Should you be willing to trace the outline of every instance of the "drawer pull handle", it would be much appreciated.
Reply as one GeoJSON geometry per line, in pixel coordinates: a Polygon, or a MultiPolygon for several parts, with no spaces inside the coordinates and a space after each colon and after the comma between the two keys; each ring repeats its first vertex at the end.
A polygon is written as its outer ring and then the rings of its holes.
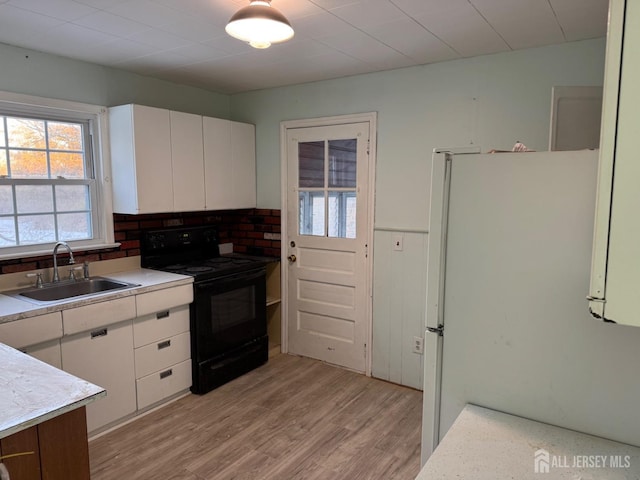
{"type": "Polygon", "coordinates": [[[168,377],[172,375],[172,369],[170,369],[160,373],[160,379],[163,379],[168,377]]]}
{"type": "Polygon", "coordinates": [[[104,329],[96,330],[91,332],[91,337],[92,339],[98,337],[106,336],[108,333],[108,329],[106,328],[102,328],[104,329]]]}
{"type": "Polygon", "coordinates": [[[158,351],[159,350],[172,346],[171,345],[171,340],[167,340],[157,344],[158,351]]]}
{"type": "Polygon", "coordinates": [[[168,310],[166,311],[159,312],[156,314],[156,318],[159,319],[165,318],[169,317],[170,312],[168,310]]]}

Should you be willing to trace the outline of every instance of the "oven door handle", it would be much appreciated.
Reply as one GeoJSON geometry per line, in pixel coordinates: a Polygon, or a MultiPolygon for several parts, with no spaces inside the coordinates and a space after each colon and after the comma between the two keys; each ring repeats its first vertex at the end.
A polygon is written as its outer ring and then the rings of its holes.
{"type": "Polygon", "coordinates": [[[266,273],[264,268],[254,269],[255,270],[241,272],[224,276],[218,277],[214,279],[194,283],[194,287],[198,289],[206,289],[214,285],[218,285],[222,282],[226,283],[231,281],[232,282],[238,280],[246,281],[250,281],[264,277],[266,273]]]}

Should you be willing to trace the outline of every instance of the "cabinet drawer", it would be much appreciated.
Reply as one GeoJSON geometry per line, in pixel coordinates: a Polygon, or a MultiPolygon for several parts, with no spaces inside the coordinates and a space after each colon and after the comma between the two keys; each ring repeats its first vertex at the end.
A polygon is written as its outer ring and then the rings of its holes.
{"type": "Polygon", "coordinates": [[[136,315],[136,302],[133,296],[97,303],[94,303],[79,307],[66,310],[62,312],[64,335],[68,335],[98,328],[104,326],[114,324],[121,321],[134,319],[136,315]]]}
{"type": "Polygon", "coordinates": [[[140,294],[136,296],[137,316],[140,317],[179,306],[189,304],[193,301],[193,288],[192,284],[189,284],[140,294]]]}
{"type": "Polygon", "coordinates": [[[0,324],[0,342],[4,343],[14,348],[22,348],[44,342],[61,338],[63,333],[62,324],[62,317],[60,312],[51,313],[0,324]]]}
{"type": "Polygon", "coordinates": [[[134,322],[134,346],[137,348],[181,333],[188,332],[190,327],[189,312],[189,305],[182,305],[184,306],[158,312],[138,318],[134,322]]]}
{"type": "Polygon", "coordinates": [[[137,389],[137,393],[138,409],[142,409],[190,387],[192,379],[191,366],[191,360],[185,360],[185,361],[166,369],[151,374],[136,381],[137,389]]]}
{"type": "Polygon", "coordinates": [[[136,378],[141,378],[159,370],[165,369],[190,358],[190,336],[189,331],[181,334],[155,342],[145,346],[135,349],[135,364],[136,378]]]}

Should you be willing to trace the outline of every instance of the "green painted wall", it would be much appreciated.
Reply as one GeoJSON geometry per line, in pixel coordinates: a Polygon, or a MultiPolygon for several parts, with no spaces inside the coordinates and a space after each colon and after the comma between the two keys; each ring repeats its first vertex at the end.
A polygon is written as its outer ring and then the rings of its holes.
{"type": "Polygon", "coordinates": [[[230,110],[230,97],[228,96],[131,73],[125,71],[15,47],[0,43],[0,90],[10,92],[107,106],[134,103],[222,118],[229,118],[230,110]]]}
{"type": "Polygon", "coordinates": [[[558,85],[603,85],[605,39],[585,41],[466,59],[241,94],[232,96],[232,115],[235,119],[255,123],[257,127],[258,205],[263,208],[280,208],[280,121],[374,111],[378,112],[378,144],[376,194],[376,226],[424,229],[428,224],[427,211],[431,152],[433,148],[478,145],[485,151],[493,148],[510,149],[517,140],[536,150],[546,150],[548,145],[551,87],[558,85]]]}
{"type": "Polygon", "coordinates": [[[374,111],[378,113],[374,252],[372,369],[374,376],[418,388],[422,387],[422,357],[411,352],[413,336],[423,336],[425,322],[426,258],[428,234],[413,231],[427,231],[429,223],[431,152],[436,147],[480,146],[485,152],[491,149],[510,149],[517,140],[536,150],[548,150],[552,86],[602,85],[604,72],[605,39],[596,39],[560,45],[492,55],[326,81],[234,95],[231,103],[233,119],[255,123],[257,139],[258,205],[262,208],[280,208],[280,121],[374,111]],[[390,228],[404,234],[404,251],[393,252],[390,228]]]}

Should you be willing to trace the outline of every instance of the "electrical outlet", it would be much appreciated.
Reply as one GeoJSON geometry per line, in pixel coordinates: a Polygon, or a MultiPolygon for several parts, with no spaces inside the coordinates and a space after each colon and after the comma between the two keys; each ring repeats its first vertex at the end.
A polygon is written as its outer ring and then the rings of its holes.
{"type": "Polygon", "coordinates": [[[424,338],[415,336],[413,338],[413,345],[412,352],[418,354],[423,354],[424,350],[424,338]]]}
{"type": "Polygon", "coordinates": [[[397,235],[393,235],[393,250],[396,251],[403,251],[403,235],[401,234],[395,234],[397,235]]]}

